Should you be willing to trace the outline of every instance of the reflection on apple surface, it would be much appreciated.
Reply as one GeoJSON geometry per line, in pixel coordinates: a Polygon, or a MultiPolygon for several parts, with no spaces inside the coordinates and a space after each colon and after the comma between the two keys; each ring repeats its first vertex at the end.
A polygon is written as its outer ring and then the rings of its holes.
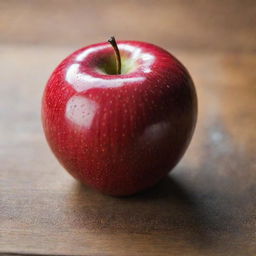
{"type": "Polygon", "coordinates": [[[197,101],[195,89],[191,78],[184,66],[174,57],[162,48],[148,43],[132,41],[121,41],[114,45],[112,41],[93,45],[80,49],[69,56],[56,68],[49,80],[45,89],[42,104],[42,120],[47,140],[53,152],[64,167],[77,179],[107,194],[116,195],[126,195],[133,194],[154,185],[174,167],[185,152],[193,133],[197,117],[197,101]]]}

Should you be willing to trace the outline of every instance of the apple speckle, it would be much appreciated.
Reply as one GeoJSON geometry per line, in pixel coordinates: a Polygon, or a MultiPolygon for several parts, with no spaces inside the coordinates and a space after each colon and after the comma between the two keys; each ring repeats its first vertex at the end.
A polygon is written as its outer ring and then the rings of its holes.
{"type": "Polygon", "coordinates": [[[47,140],[54,153],[68,171],[77,179],[105,193],[113,195],[126,195],[135,193],[153,185],[176,165],[186,149],[194,130],[197,114],[197,103],[195,89],[192,81],[187,71],[172,55],[158,47],[147,43],[131,41],[124,41],[117,44],[127,59],[123,63],[126,74],[116,75],[97,71],[99,60],[104,56],[103,62],[109,63],[110,56],[114,55],[113,49],[106,43],[86,47],[77,51],[69,56],[56,69],[47,83],[42,102],[42,121],[47,140]]]}

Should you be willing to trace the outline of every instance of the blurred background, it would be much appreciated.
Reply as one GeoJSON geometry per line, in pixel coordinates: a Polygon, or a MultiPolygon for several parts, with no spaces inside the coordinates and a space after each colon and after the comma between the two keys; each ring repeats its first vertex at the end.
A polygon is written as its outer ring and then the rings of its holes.
{"type": "Polygon", "coordinates": [[[0,196],[0,254],[4,252],[21,253],[95,255],[131,255],[171,255],[167,252],[174,252],[178,255],[256,255],[255,235],[256,219],[255,211],[256,207],[256,162],[255,158],[256,148],[256,0],[192,0],[188,1],[168,0],[84,0],[0,0],[0,196]],[[195,134],[191,144],[183,159],[171,174],[171,185],[147,195],[125,200],[105,197],[87,188],[80,187],[60,166],[48,148],[41,127],[40,116],[41,98],[45,84],[54,68],[69,54],[81,47],[94,43],[105,41],[113,34],[117,39],[138,40],[154,43],[170,51],[187,67],[195,83],[199,101],[199,116],[195,134]]]}
{"type": "Polygon", "coordinates": [[[163,0],[156,1],[152,0],[128,1],[106,0],[83,1],[79,0],[40,0],[36,1],[30,0],[11,0],[7,1],[1,0],[0,5],[1,14],[0,19],[1,44],[21,44],[67,46],[77,48],[92,43],[104,41],[111,35],[115,35],[118,39],[126,39],[148,41],[162,46],[166,48],[182,48],[194,50],[211,50],[238,51],[255,50],[256,46],[255,29],[255,21],[256,5],[254,0],[237,1],[233,0],[215,1],[193,0],[189,1],[163,0]]]}

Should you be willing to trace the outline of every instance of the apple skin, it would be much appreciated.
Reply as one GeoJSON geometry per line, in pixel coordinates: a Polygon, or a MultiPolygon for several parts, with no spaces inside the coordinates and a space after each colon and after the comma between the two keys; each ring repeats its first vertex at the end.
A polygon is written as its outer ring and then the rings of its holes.
{"type": "Polygon", "coordinates": [[[71,175],[82,182],[106,194],[118,196],[130,195],[141,191],[154,185],[176,165],[186,150],[193,134],[197,118],[197,97],[193,82],[187,70],[178,60],[165,50],[149,43],[134,41],[118,41],[118,45],[122,58],[122,74],[112,74],[115,63],[113,49],[109,42],[91,45],[76,51],[61,62],[51,76],[46,86],[42,101],[42,122],[48,144],[59,161],[71,175]]]}

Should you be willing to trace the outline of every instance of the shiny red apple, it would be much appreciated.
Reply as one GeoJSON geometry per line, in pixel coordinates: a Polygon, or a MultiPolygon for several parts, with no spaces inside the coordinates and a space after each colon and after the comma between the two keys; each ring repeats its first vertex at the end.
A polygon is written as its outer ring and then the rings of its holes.
{"type": "Polygon", "coordinates": [[[112,47],[108,42],[92,45],[76,51],[61,62],[50,77],[45,89],[42,102],[42,118],[43,126],[47,140],[56,157],[72,176],[104,193],[112,195],[128,195],[138,192],[154,185],[175,166],[184,153],[191,139],[195,127],[197,116],[197,99],[195,89],[191,77],[183,65],[173,56],[163,49],[149,43],[134,41],[118,41],[118,49],[112,47]],[[117,58],[120,50],[121,61],[117,58]],[[118,69],[119,63],[121,67],[121,75],[118,69]]]}

